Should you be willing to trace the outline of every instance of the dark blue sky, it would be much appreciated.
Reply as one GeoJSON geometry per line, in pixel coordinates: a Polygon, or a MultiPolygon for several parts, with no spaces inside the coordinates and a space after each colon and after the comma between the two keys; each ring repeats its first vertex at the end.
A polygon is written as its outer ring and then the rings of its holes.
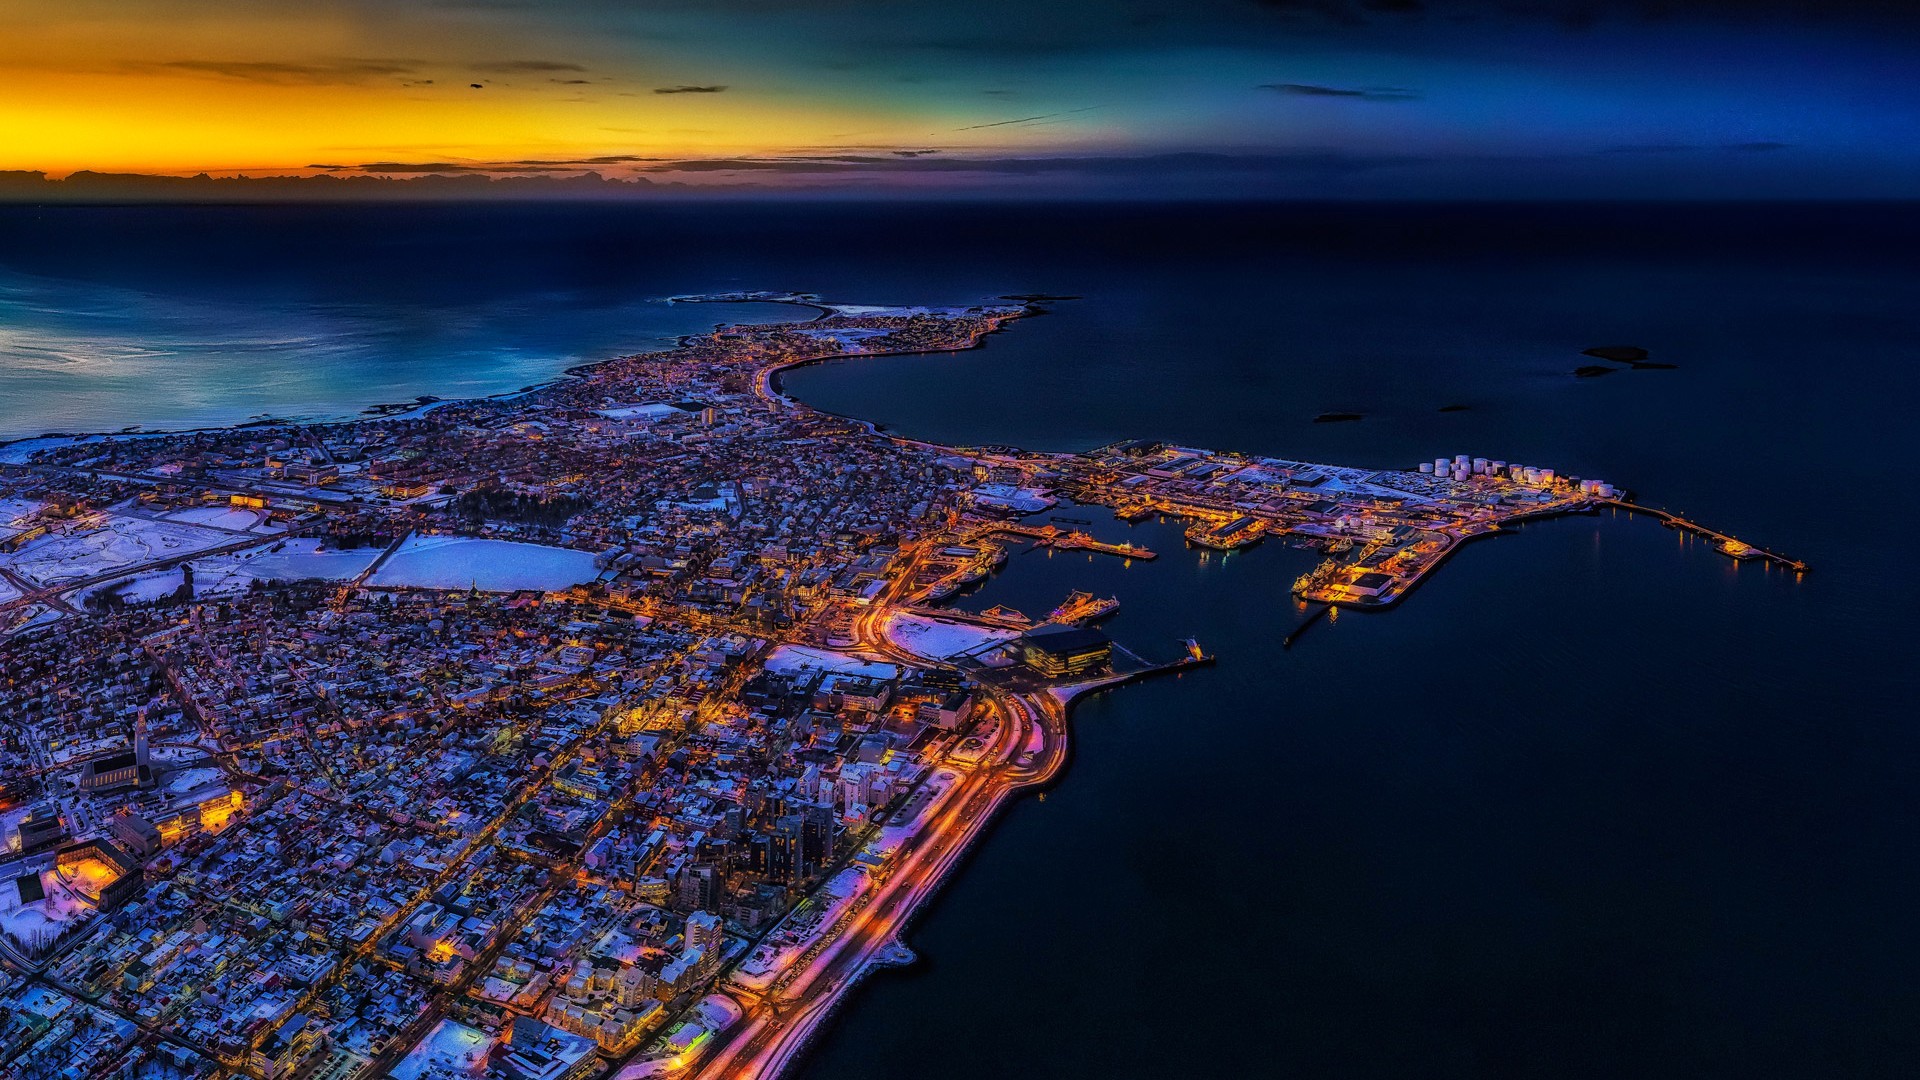
{"type": "Polygon", "coordinates": [[[1686,0],[978,0],[959,5],[867,0],[601,0],[252,3],[241,0],[74,0],[35,11],[0,11],[0,168],[70,172],[551,176],[600,176],[732,191],[1351,197],[1909,197],[1920,186],[1920,20],[1895,3],[1686,0]]]}

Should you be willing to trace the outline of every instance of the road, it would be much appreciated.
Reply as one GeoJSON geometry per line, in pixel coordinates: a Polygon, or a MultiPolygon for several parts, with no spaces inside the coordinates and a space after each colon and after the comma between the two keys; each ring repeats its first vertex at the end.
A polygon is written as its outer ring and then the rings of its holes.
{"type": "Polygon", "coordinates": [[[918,846],[906,855],[811,964],[794,967],[757,1000],[746,1001],[748,1015],[726,1033],[691,1076],[706,1080],[764,1080],[778,1075],[806,1043],[837,1001],[872,967],[887,962],[908,919],[938,887],[1001,807],[1021,790],[1050,781],[1066,760],[1065,710],[1050,694],[1016,695],[984,687],[1003,721],[990,763],[972,772],[949,792],[918,846]],[[1016,764],[1035,724],[1045,731],[1044,748],[1024,764],[1016,764]]]}

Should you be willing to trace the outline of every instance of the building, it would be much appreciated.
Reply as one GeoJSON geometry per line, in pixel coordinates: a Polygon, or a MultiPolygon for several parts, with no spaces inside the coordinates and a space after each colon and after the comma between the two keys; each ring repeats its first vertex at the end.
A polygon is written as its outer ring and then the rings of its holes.
{"type": "Polygon", "coordinates": [[[144,888],[144,872],[139,862],[105,839],[89,839],[61,848],[56,859],[56,873],[72,887],[94,901],[101,912],[113,912],[138,897],[144,888]]]}
{"type": "Polygon", "coordinates": [[[83,790],[93,792],[111,791],[127,788],[147,788],[155,785],[156,777],[150,763],[146,715],[142,710],[133,724],[132,749],[90,760],[84,764],[78,783],[83,790]]]}
{"type": "Polygon", "coordinates": [[[158,829],[147,818],[131,813],[120,813],[111,818],[109,827],[115,841],[126,851],[139,858],[151,856],[162,847],[162,838],[158,829]]]}
{"type": "Polygon", "coordinates": [[[1045,624],[1031,630],[1018,640],[1018,652],[1023,663],[1042,674],[1056,678],[1084,673],[1105,664],[1111,655],[1112,642],[1105,634],[1095,629],[1056,624],[1045,624]]]}
{"type": "Polygon", "coordinates": [[[569,1034],[531,1017],[517,1016],[507,1030],[507,1039],[495,1052],[492,1071],[508,1080],[576,1080],[594,1069],[595,1063],[593,1040],[569,1034]]]}
{"type": "Polygon", "coordinates": [[[19,837],[19,850],[21,854],[27,854],[57,845],[68,838],[69,832],[66,824],[56,806],[51,803],[45,803],[31,809],[17,825],[19,837]]]}
{"type": "Polygon", "coordinates": [[[250,1063],[265,1076],[272,1080],[289,1074],[310,1055],[323,1036],[322,1028],[309,1013],[301,1012],[287,1019],[264,1040],[250,1055],[250,1063]]]}

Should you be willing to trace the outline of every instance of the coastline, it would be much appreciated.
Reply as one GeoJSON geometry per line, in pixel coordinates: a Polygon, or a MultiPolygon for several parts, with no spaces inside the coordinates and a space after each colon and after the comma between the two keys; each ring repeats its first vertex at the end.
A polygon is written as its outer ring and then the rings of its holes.
{"type": "MultiPolygon", "coordinates": [[[[773,1077],[792,1065],[870,971],[899,962],[903,934],[976,848],[1017,794],[1058,782],[1072,757],[1071,708],[1080,697],[1163,669],[1155,669],[1059,687],[1057,693],[1018,693],[982,684],[1007,712],[1042,730],[1044,757],[1019,767],[1017,723],[1004,724],[1005,757],[998,744],[975,782],[958,785],[946,798],[959,797],[966,820],[955,834],[915,833],[916,843],[931,834],[935,839],[893,867],[888,876],[919,877],[898,882],[897,891],[874,894],[872,913],[892,912],[893,918],[865,940],[859,937],[870,915],[832,935],[834,958],[821,961],[825,971],[794,968],[808,980],[826,979],[825,993],[767,1029],[764,1016],[740,1026],[689,1074],[703,1075],[732,1066],[730,1055],[746,1051],[759,1062],[741,1075],[773,1077]],[[839,948],[856,949],[846,969],[832,969],[839,948]],[[753,1045],[767,1031],[763,1047],[753,1045]]],[[[1036,311],[1031,303],[994,309],[983,321],[989,328],[969,334],[965,344],[940,347],[826,353],[758,364],[753,368],[751,393],[770,405],[853,424],[859,432],[897,446],[979,459],[1066,463],[1093,455],[958,447],[905,437],[882,430],[875,422],[822,410],[783,392],[780,377],[785,371],[830,361],[953,353],[985,347],[985,337],[1036,311]]],[[[641,353],[582,364],[533,389],[485,397],[425,403],[417,416],[444,407],[509,400],[591,376],[606,366],[656,355],[641,353]]],[[[1379,604],[1341,604],[1351,608],[1383,610],[1394,606],[1469,540],[1500,533],[1498,525],[1486,530],[1456,536],[1449,548],[1408,587],[1379,604]]],[[[325,424],[379,423],[410,418],[406,414],[355,418],[325,424]]],[[[759,301],[817,308],[823,312],[811,322],[839,312],[806,301],[773,299],[759,301]]],[[[190,432],[140,432],[118,438],[149,438],[190,432]]],[[[948,662],[921,657],[918,666],[949,668],[948,662]]],[[[683,335],[679,347],[688,347],[699,335],[683,335]]],[[[1561,509],[1530,516],[1553,516],[1570,511],[1561,509]]],[[[117,436],[72,436],[73,441],[117,436]]],[[[632,1054],[615,1068],[624,1068],[636,1059],[632,1054]]],[[[230,425],[219,430],[258,425],[230,425]]]]}
{"type": "MultiPolygon", "coordinates": [[[[971,797],[985,796],[986,801],[968,813],[963,830],[935,854],[937,860],[920,881],[903,888],[889,907],[899,915],[886,934],[864,946],[855,966],[817,1002],[811,1003],[773,1043],[773,1056],[755,1076],[774,1077],[788,1070],[871,970],[913,962],[902,939],[905,930],[964,864],[1017,796],[1058,782],[1070,759],[1070,700],[1057,703],[1052,726],[1045,706],[1006,695],[1002,708],[1027,714],[1030,722],[1046,730],[1044,757],[1022,768],[997,764],[971,797]],[[1011,770],[1004,778],[996,774],[1002,768],[1011,770]]],[[[28,466],[25,455],[42,448],[93,442],[107,443],[281,426],[332,427],[407,421],[445,407],[507,401],[586,377],[607,366],[649,355],[637,352],[576,365],[535,386],[481,397],[422,400],[398,412],[318,420],[275,418],[180,429],[47,434],[0,442],[0,464],[28,466]]],[[[991,330],[974,337],[967,345],[952,348],[837,352],[763,366],[756,374],[755,392],[785,407],[855,424],[862,432],[893,444],[942,453],[964,453],[966,449],[902,437],[880,430],[874,422],[821,410],[777,390],[779,372],[837,360],[950,353],[982,347],[986,334],[1000,332],[1006,323],[1036,313],[1033,301],[1007,305],[991,330]]],[[[819,313],[808,323],[843,313],[805,299],[765,298],[752,301],[811,308],[819,313]]],[[[688,1071],[688,1075],[701,1076],[720,1059],[711,1055],[688,1071]]],[[[1007,748],[1008,763],[1020,742],[1010,723],[1007,748]]],[[[738,302],[733,298],[709,299],[681,297],[672,302],[738,302]]],[[[697,334],[677,337],[673,348],[684,348],[697,334]]],[[[615,1073],[631,1065],[638,1052],[613,1066],[615,1073]]],[[[1138,676],[1101,680],[1093,690],[1138,676]]],[[[921,666],[948,668],[946,662],[921,660],[921,666]]],[[[1072,457],[1035,453],[1036,458],[1072,457]]],[[[907,874],[904,864],[893,873],[907,874]]]]}
{"type": "MultiPolygon", "coordinates": [[[[445,407],[510,400],[545,390],[574,379],[583,378],[608,365],[657,353],[684,349],[698,334],[678,334],[666,348],[611,356],[572,365],[545,379],[518,389],[470,397],[438,397],[428,392],[406,403],[373,403],[355,414],[313,418],[291,417],[253,417],[240,421],[173,428],[149,428],[138,423],[110,431],[47,432],[0,439],[0,464],[15,464],[8,451],[27,443],[45,443],[48,447],[91,441],[113,442],[283,426],[338,427],[364,423],[406,421],[445,407]],[[376,413],[370,410],[397,407],[394,413],[376,413]]],[[[661,297],[663,302],[682,304],[713,303],[759,303],[815,309],[815,317],[788,325],[806,325],[839,313],[824,304],[798,299],[758,299],[749,301],[693,296],[661,297]]],[[[937,354],[961,349],[832,353],[776,366],[776,371],[847,359],[937,354]]],[[[875,434],[887,436],[870,422],[806,405],[815,413],[867,425],[875,434]]],[[[1021,318],[1037,313],[1032,302],[1021,303],[1021,318]]],[[[781,399],[795,405],[805,404],[781,393],[781,399]]],[[[749,323],[740,325],[780,325],[773,323],[749,323]]],[[[979,348],[978,342],[965,348],[979,348]]]]}
{"type": "MultiPolygon", "coordinates": [[[[353,411],[307,415],[270,415],[256,414],[226,422],[192,423],[177,427],[151,427],[134,420],[118,428],[69,431],[48,431],[0,437],[0,463],[5,463],[7,449],[24,443],[57,440],[78,441],[176,436],[291,425],[322,427],[335,427],[370,421],[396,421],[412,419],[445,406],[506,400],[543,390],[609,363],[655,352],[670,351],[684,347],[697,334],[685,333],[662,339],[660,347],[571,364],[538,380],[513,389],[471,396],[443,397],[432,387],[405,401],[370,401],[364,405],[348,404],[353,411]]],[[[815,318],[792,324],[800,326],[833,313],[822,305],[799,300],[701,300],[691,297],[657,297],[656,302],[671,304],[702,302],[722,304],[762,304],[814,308],[818,313],[815,318]]],[[[737,325],[776,325],[749,321],[737,325]]]]}

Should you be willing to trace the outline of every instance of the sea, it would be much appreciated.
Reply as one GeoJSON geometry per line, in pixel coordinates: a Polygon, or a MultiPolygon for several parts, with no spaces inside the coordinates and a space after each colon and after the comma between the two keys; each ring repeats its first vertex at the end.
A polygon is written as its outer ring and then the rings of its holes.
{"type": "Polygon", "coordinates": [[[1908,1077],[1920,1071],[1920,711],[1916,711],[1916,399],[1920,397],[1920,208],[1903,204],[938,204],[823,202],[596,205],[0,208],[0,436],[232,423],[263,416],[346,418],[375,403],[517,391],[586,360],[658,347],[719,321],[808,317],[799,308],[669,304],[670,295],[738,289],[799,290],[850,303],[961,304],[1021,293],[1057,297],[967,353],[841,361],[787,373],[783,387],[806,402],[930,440],[1073,451],[1133,438],[1375,468],[1467,453],[1601,479],[1812,567],[1803,575],[1726,558],[1705,542],[1614,512],[1534,523],[1467,546],[1394,611],[1338,613],[1282,647],[1304,614],[1289,586],[1318,556],[1274,540],[1228,555],[1185,547],[1178,525],[1065,504],[1041,515],[1159,551],[1154,562],[1025,551],[959,605],[1045,612],[1076,588],[1121,599],[1107,630],[1143,656],[1173,656],[1192,637],[1218,665],[1114,690],[1075,707],[1071,764],[1049,791],[1014,803],[905,935],[918,962],[865,980],[794,1073],[805,1080],[1064,1078],[1908,1077]],[[1581,355],[1596,345],[1639,345],[1660,367],[1627,368],[1581,355]]]}

